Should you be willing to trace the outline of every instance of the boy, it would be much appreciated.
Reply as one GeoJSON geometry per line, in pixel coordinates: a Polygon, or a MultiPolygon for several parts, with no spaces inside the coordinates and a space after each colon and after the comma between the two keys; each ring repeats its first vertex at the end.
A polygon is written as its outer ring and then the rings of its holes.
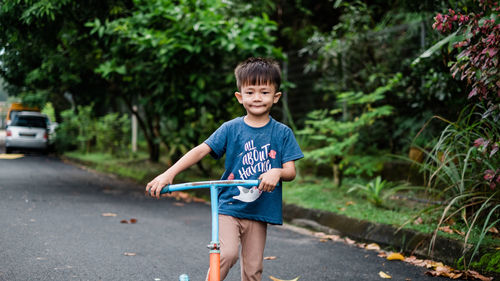
{"type": "Polygon", "coordinates": [[[282,95],[279,91],[281,80],[280,67],[275,61],[261,58],[250,58],[236,66],[235,73],[238,90],[235,95],[239,103],[243,105],[247,113],[245,117],[239,117],[225,123],[204,142],[188,152],[175,164],[148,184],[146,190],[151,196],[159,198],[162,187],[172,183],[177,174],[201,160],[205,155],[210,154],[216,159],[221,158],[226,152],[225,171],[221,179],[225,180],[240,179],[260,179],[260,185],[249,189],[241,187],[219,189],[219,227],[221,254],[221,281],[225,278],[230,268],[238,261],[240,243],[241,245],[241,281],[261,280],[263,268],[263,254],[266,240],[267,224],[282,224],[282,181],[292,181],[296,174],[294,161],[304,157],[290,128],[272,119],[269,114],[273,105],[277,103],[282,95]]]}

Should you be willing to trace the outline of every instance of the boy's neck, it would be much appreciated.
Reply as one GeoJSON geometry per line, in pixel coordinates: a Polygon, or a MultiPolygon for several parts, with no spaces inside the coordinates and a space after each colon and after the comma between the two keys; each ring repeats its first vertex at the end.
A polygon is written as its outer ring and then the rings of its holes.
{"type": "Polygon", "coordinates": [[[247,114],[243,119],[246,124],[252,127],[259,128],[259,127],[263,127],[270,121],[270,117],[269,114],[264,115],[260,116],[256,116],[250,115],[247,114]]]}

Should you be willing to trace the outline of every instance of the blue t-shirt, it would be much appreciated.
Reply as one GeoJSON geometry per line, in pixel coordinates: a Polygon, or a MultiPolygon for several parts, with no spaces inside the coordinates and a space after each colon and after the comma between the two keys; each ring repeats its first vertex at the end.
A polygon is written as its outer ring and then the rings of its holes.
{"type": "MultiPolygon", "coordinates": [[[[263,173],[273,168],[281,168],[284,163],[302,158],[304,156],[290,128],[283,124],[272,119],[263,127],[255,128],[245,124],[243,117],[239,117],[225,123],[214,132],[205,142],[212,150],[211,154],[216,160],[226,154],[225,171],[221,179],[226,180],[238,179],[249,180],[255,180],[263,173]]],[[[239,218],[261,221],[273,224],[282,224],[282,183],[281,180],[272,192],[260,192],[256,186],[251,188],[237,187],[219,188],[219,213],[239,218]]]]}

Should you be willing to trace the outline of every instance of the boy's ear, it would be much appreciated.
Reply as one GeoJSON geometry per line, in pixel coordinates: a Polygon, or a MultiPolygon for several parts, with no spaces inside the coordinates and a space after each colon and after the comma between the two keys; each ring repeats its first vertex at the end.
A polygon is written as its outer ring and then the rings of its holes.
{"type": "Polygon", "coordinates": [[[239,92],[235,92],[235,96],[240,104],[242,104],[242,94],[239,92]]]}
{"type": "Polygon", "coordinates": [[[280,92],[276,92],[274,95],[274,99],[273,103],[276,104],[279,100],[282,95],[282,93],[280,92]]]}

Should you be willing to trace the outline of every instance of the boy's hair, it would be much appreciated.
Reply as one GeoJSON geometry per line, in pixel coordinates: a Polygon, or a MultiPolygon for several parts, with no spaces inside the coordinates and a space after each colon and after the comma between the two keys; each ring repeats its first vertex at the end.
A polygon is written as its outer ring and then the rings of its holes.
{"type": "Polygon", "coordinates": [[[281,82],[281,72],[279,64],[275,60],[264,58],[260,58],[250,57],[244,61],[239,64],[235,69],[235,78],[236,76],[238,90],[241,91],[241,87],[247,85],[261,85],[270,84],[274,86],[277,93],[279,89],[281,82]]]}

